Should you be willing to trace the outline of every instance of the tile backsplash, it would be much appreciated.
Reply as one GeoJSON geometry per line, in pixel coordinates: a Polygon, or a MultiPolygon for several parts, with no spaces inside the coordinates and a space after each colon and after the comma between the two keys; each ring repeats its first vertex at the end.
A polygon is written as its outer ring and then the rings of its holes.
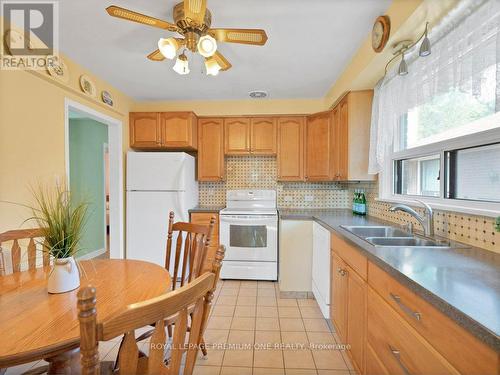
{"type": "MultiPolygon", "coordinates": [[[[364,189],[366,193],[368,209],[368,214],[375,217],[402,225],[412,222],[416,231],[420,229],[419,223],[409,215],[401,212],[391,213],[389,203],[377,201],[378,191],[378,183],[327,183],[277,182],[277,166],[275,157],[263,156],[237,156],[226,158],[226,181],[209,183],[203,182],[199,184],[199,200],[201,206],[226,206],[226,190],[241,189],[276,189],[279,208],[315,208],[319,209],[338,208],[350,208],[355,189],[364,189]]],[[[494,218],[445,211],[435,210],[435,233],[440,236],[500,253],[500,233],[496,233],[494,228],[495,222],[494,218]]],[[[421,209],[416,210],[422,214],[421,209]]]]}

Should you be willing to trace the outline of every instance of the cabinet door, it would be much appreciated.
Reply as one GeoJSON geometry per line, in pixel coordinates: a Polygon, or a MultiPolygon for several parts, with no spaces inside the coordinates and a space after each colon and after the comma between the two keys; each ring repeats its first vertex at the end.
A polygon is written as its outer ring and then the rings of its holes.
{"type": "Polygon", "coordinates": [[[200,119],[198,123],[198,181],[219,181],[223,179],[224,175],[224,149],[223,136],[224,132],[223,119],[219,118],[212,118],[208,119],[200,119]]]}
{"type": "Polygon", "coordinates": [[[330,303],[331,318],[336,328],[341,339],[346,341],[347,337],[347,279],[347,271],[345,263],[333,252],[331,252],[331,305],[330,303]]]}
{"type": "MultiPolygon", "coordinates": [[[[349,142],[348,135],[349,131],[348,126],[349,126],[348,111],[348,99],[346,96],[339,105],[340,106],[339,110],[338,119],[337,125],[335,131],[336,136],[335,139],[335,146],[338,150],[337,169],[337,180],[345,181],[349,179],[348,172],[348,154],[349,142]]],[[[369,137],[369,133],[365,136],[369,137]]]]}
{"type": "Polygon", "coordinates": [[[309,181],[328,181],[332,179],[330,174],[331,172],[330,164],[331,160],[331,150],[330,143],[331,139],[330,135],[331,111],[327,111],[307,117],[306,134],[306,172],[305,179],[309,181]]]}
{"type": "Polygon", "coordinates": [[[351,345],[349,352],[354,364],[357,368],[359,373],[364,373],[364,361],[366,341],[366,282],[349,267],[347,267],[348,276],[347,295],[347,342],[351,345]]]}
{"type": "Polygon", "coordinates": [[[166,112],[160,114],[162,130],[162,144],[164,148],[181,149],[197,149],[197,123],[195,114],[191,112],[166,112]]]}
{"type": "Polygon", "coordinates": [[[278,121],[278,153],[277,157],[278,171],[278,180],[283,181],[304,181],[304,117],[290,117],[288,118],[280,118],[278,121]]]}
{"type": "Polygon", "coordinates": [[[276,155],[277,139],[277,133],[276,118],[251,118],[251,141],[250,148],[252,154],[261,155],[276,155]]]}
{"type": "Polygon", "coordinates": [[[156,112],[131,112],[129,118],[130,140],[130,147],[137,148],[161,148],[161,130],[159,118],[159,114],[156,112]]]}
{"type": "Polygon", "coordinates": [[[225,155],[233,155],[250,154],[250,120],[247,118],[229,118],[224,120],[224,128],[225,150],[225,155]]]}

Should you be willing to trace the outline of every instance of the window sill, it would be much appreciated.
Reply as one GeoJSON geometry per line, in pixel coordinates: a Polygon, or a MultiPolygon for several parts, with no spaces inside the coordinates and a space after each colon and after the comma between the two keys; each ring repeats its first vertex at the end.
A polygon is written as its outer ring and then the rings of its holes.
{"type": "Polygon", "coordinates": [[[381,202],[400,204],[406,204],[415,207],[422,207],[422,205],[414,200],[418,199],[430,205],[434,209],[444,211],[456,212],[461,213],[495,218],[500,216],[500,204],[496,203],[476,202],[460,202],[461,204],[454,204],[444,203],[431,198],[421,197],[410,198],[394,197],[382,198],[375,198],[376,201],[381,202]],[[486,205],[491,208],[485,208],[486,205]]]}

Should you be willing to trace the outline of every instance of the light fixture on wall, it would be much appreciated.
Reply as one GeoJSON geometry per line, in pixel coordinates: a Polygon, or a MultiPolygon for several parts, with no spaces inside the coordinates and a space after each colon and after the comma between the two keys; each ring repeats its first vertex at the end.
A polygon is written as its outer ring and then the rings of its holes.
{"type": "Polygon", "coordinates": [[[173,68],[174,71],[181,75],[185,75],[189,74],[190,70],[189,69],[189,64],[188,59],[184,51],[183,53],[179,55],[173,68]]]}
{"type": "Polygon", "coordinates": [[[389,60],[385,67],[384,78],[387,73],[388,68],[390,64],[401,56],[401,60],[398,69],[398,75],[403,76],[408,75],[408,67],[407,63],[405,59],[405,53],[412,48],[422,40],[419,51],[419,57],[425,57],[431,55],[431,45],[430,41],[428,37],[428,22],[426,22],[425,30],[423,34],[414,42],[407,40],[405,40],[395,43],[393,47],[394,51],[394,57],[389,60]]]}

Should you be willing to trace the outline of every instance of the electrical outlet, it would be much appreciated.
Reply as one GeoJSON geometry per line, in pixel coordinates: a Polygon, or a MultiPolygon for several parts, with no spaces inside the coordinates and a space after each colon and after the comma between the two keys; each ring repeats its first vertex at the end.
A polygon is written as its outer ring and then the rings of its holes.
{"type": "Polygon", "coordinates": [[[213,189],[209,189],[208,191],[208,195],[210,196],[214,196],[215,194],[215,190],[213,189]]]}
{"type": "Polygon", "coordinates": [[[284,201],[286,202],[290,202],[292,201],[292,197],[287,195],[287,196],[284,197],[284,201]]]}
{"type": "Polygon", "coordinates": [[[306,202],[310,202],[314,201],[314,196],[312,195],[305,195],[304,199],[306,202]]]}

